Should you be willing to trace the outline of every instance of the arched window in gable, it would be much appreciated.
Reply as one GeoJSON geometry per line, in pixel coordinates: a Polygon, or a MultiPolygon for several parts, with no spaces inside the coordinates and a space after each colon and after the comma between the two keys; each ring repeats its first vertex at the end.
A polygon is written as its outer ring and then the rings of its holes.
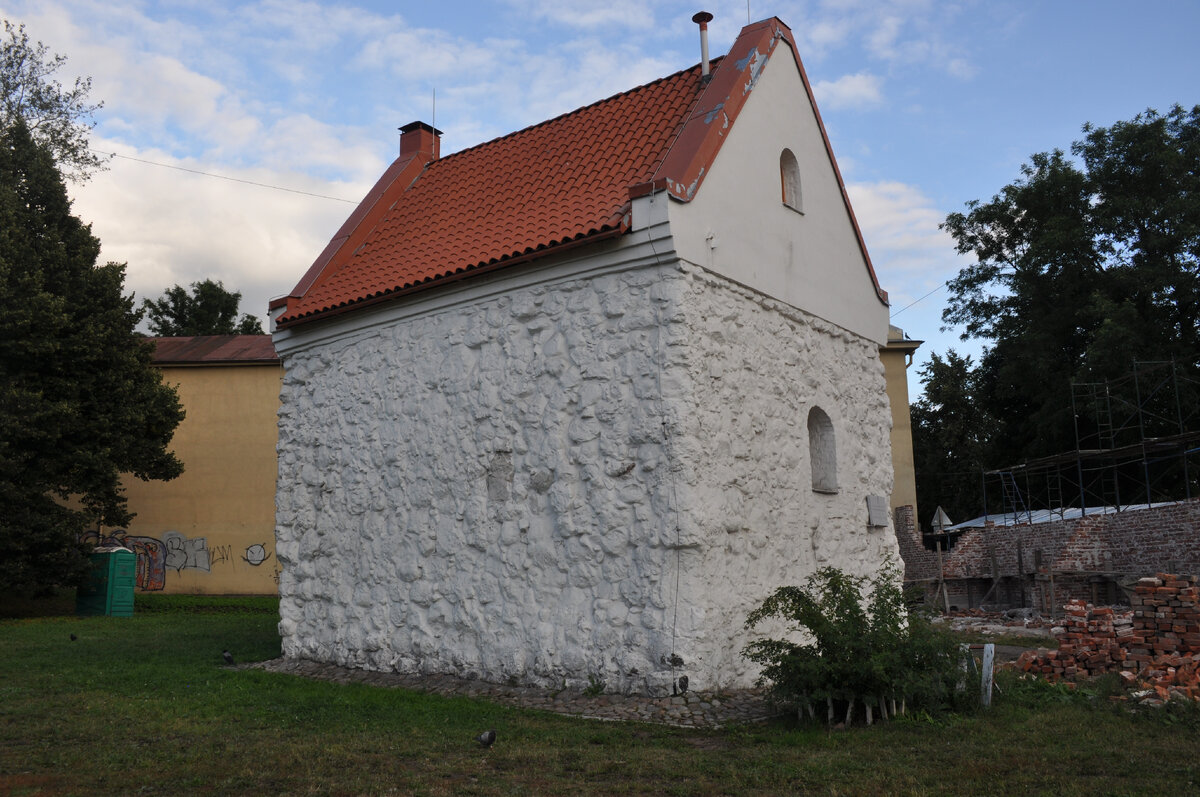
{"type": "Polygon", "coordinates": [[[782,192],[782,200],[785,205],[799,212],[803,212],[802,192],[799,166],[796,158],[790,149],[785,148],[780,155],[780,168],[782,192]]]}
{"type": "Polygon", "coordinates": [[[818,407],[813,407],[809,413],[807,421],[812,481],[812,488],[814,492],[833,494],[838,492],[837,478],[836,445],[833,425],[828,415],[818,407]]]}

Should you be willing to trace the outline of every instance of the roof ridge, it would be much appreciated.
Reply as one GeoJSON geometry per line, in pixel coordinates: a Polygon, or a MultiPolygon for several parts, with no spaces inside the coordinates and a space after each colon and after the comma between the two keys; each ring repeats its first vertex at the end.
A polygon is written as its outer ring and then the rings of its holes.
{"type": "MultiPolygon", "coordinates": [[[[551,118],[540,121],[514,131],[509,132],[457,151],[440,156],[436,161],[432,161],[428,166],[455,158],[462,157],[474,151],[521,135],[580,113],[591,108],[597,107],[662,83],[676,79],[692,71],[698,71],[702,65],[698,62],[691,66],[620,92],[590,103],[585,104],[551,118]]],[[[726,56],[719,56],[711,59],[710,63],[715,65],[726,56]]],[[[698,86],[697,96],[701,95],[703,86],[698,86]]]]}

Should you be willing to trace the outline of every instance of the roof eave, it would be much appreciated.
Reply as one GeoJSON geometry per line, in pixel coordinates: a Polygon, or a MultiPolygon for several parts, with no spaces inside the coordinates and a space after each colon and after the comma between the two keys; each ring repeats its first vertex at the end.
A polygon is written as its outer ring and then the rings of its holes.
{"type": "Polygon", "coordinates": [[[580,247],[620,236],[629,230],[629,212],[623,212],[619,224],[599,230],[577,238],[533,251],[499,259],[488,263],[465,267],[444,276],[343,304],[318,310],[301,316],[287,317],[286,313],[280,316],[275,323],[277,329],[292,329],[305,324],[334,318],[341,315],[395,300],[423,291],[484,274],[500,269],[563,253],[580,247]]]}

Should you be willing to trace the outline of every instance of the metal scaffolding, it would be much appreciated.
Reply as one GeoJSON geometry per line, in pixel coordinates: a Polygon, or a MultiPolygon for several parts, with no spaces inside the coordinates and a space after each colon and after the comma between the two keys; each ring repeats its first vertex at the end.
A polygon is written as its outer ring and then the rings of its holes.
{"type": "Polygon", "coordinates": [[[1200,471],[1200,362],[1183,363],[1168,361],[1134,361],[1132,373],[1118,380],[1072,383],[1072,407],[1076,445],[1074,450],[982,473],[982,483],[985,517],[998,502],[1006,522],[1034,522],[1035,514],[1056,519],[1188,499],[1199,492],[1196,479],[1200,471]]]}

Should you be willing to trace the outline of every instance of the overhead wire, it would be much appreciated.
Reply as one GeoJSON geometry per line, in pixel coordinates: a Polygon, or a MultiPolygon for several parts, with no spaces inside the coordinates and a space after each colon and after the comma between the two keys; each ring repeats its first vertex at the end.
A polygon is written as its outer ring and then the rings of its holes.
{"type": "Polygon", "coordinates": [[[901,313],[924,300],[940,290],[948,286],[949,282],[946,281],[941,283],[924,295],[915,300],[891,315],[890,318],[893,319],[901,313]]]}
{"type": "Polygon", "coordinates": [[[156,166],[208,177],[280,191],[351,204],[358,204],[358,201],[260,182],[218,174],[126,155],[98,150],[90,150],[98,154],[149,165],[156,166]]]}

